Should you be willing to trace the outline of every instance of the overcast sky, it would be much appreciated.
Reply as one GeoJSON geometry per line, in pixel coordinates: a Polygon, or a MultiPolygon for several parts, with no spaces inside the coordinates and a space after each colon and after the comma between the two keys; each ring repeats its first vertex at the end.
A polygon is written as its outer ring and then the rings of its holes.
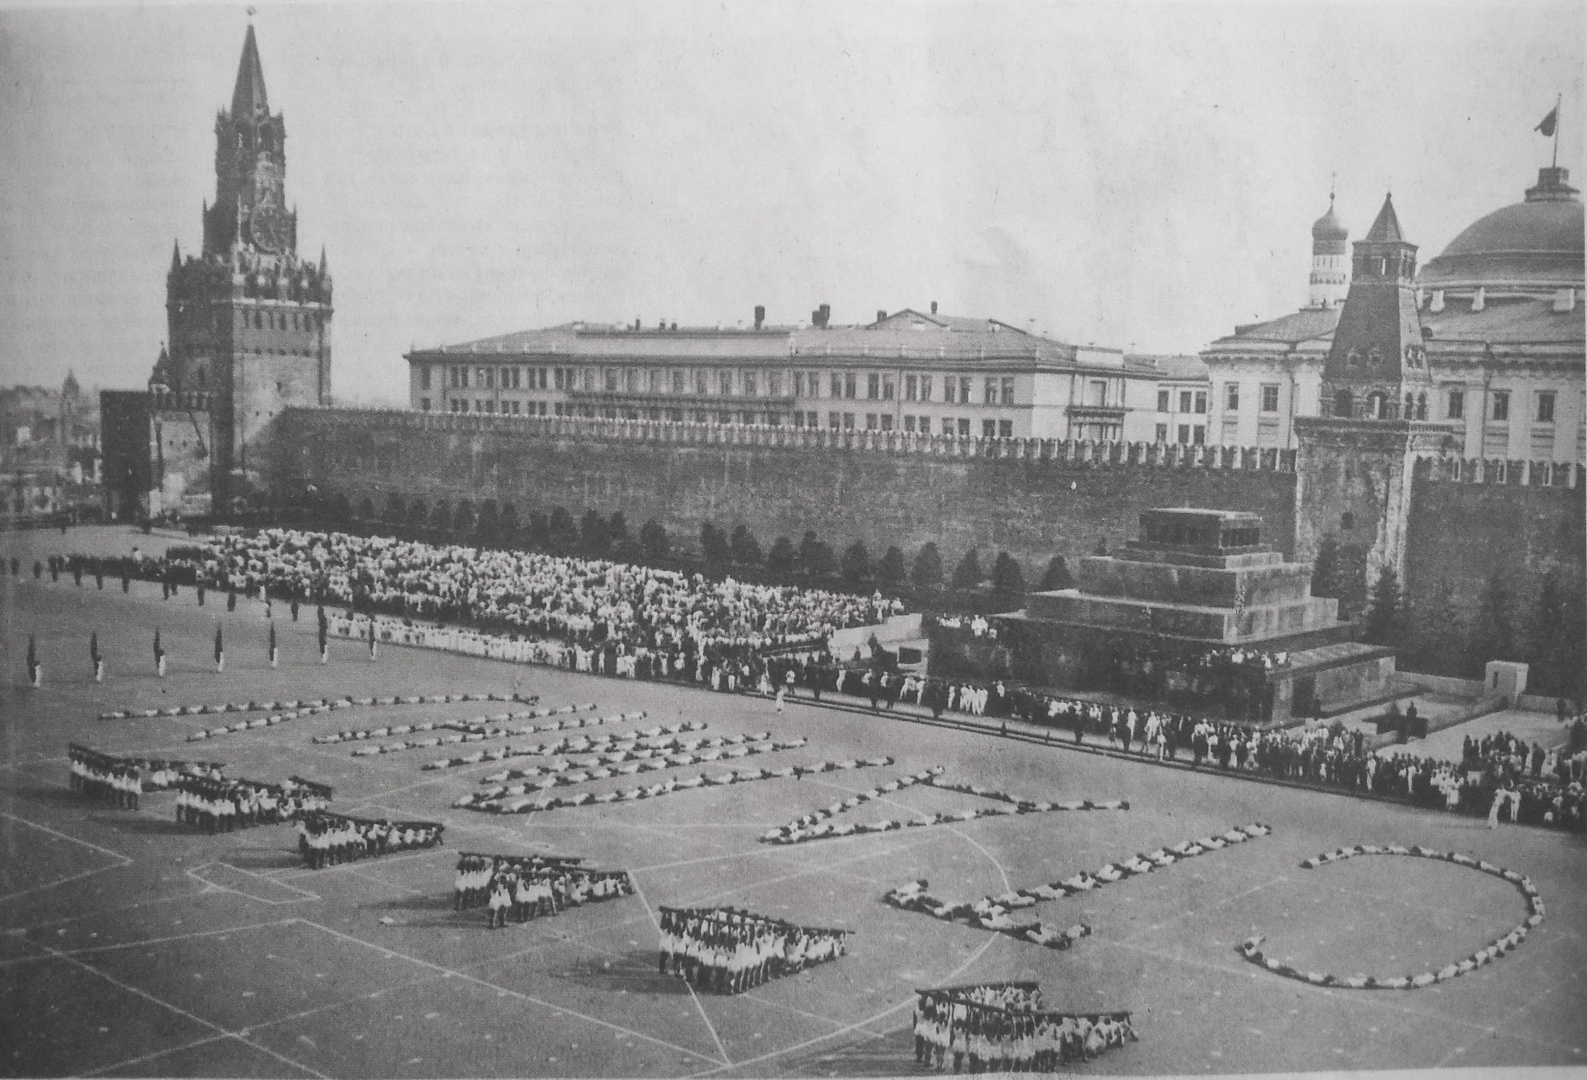
{"type": "MultiPolygon", "coordinates": [[[[1533,128],[1563,93],[1562,166],[1581,166],[1583,31],[1582,4],[803,3],[261,4],[254,18],[270,100],[288,130],[286,195],[300,210],[300,252],[315,259],[324,244],[335,280],[334,385],[340,398],[403,400],[406,350],[576,319],[735,325],[765,303],[771,322],[802,322],[823,301],[840,323],[937,300],[945,313],[990,316],[1072,340],[1157,352],[1195,352],[1239,322],[1275,316],[1305,303],[1311,223],[1326,207],[1331,173],[1338,173],[1339,210],[1358,239],[1391,188],[1402,224],[1426,261],[1480,215],[1521,198],[1551,147],[1533,128]]],[[[215,198],[213,115],[229,102],[248,15],[237,5],[0,9],[0,382],[59,383],[70,366],[86,386],[142,386],[166,332],[163,288],[172,244],[198,249],[201,200],[215,198]]]]}

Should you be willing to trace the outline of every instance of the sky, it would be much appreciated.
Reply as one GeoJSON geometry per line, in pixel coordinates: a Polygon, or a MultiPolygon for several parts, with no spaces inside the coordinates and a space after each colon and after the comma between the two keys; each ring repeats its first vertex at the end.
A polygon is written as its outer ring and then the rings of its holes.
{"type": "MultiPolygon", "coordinates": [[[[1195,352],[1240,323],[1277,316],[1306,302],[1311,222],[1325,210],[1335,174],[1340,215],[1359,239],[1391,190],[1402,226],[1425,262],[1479,216],[1520,199],[1553,149],[1533,128],[1563,95],[1559,158],[1582,184],[1584,5],[1574,3],[1016,2],[256,3],[255,26],[272,110],[285,114],[288,200],[299,208],[299,253],[317,259],[323,244],[334,279],[333,392],[344,402],[405,402],[407,350],[574,320],[735,326],[764,303],[771,323],[802,323],[823,302],[840,324],[907,307],[994,318],[1064,339],[1147,352],[1195,352]]],[[[0,383],[58,384],[71,368],[85,387],[141,387],[166,336],[164,288],[172,247],[199,248],[201,201],[214,198],[214,113],[229,103],[248,17],[244,4],[22,6],[0,0],[0,383]]]]}

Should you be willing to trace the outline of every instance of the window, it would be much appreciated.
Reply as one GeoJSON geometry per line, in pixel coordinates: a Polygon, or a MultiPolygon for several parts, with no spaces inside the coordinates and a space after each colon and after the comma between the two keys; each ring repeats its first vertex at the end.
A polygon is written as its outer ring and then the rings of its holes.
{"type": "Polygon", "coordinates": [[[1539,391],[1537,395],[1537,403],[1536,420],[1540,423],[1553,423],[1555,419],[1555,407],[1556,393],[1552,391],[1539,391]]]}
{"type": "Polygon", "coordinates": [[[1190,444],[1190,425],[1180,424],[1177,430],[1178,437],[1177,441],[1181,444],[1190,444]]]}
{"type": "Polygon", "coordinates": [[[843,417],[843,428],[846,430],[852,430],[855,426],[855,413],[844,412],[843,417]]]}
{"type": "Polygon", "coordinates": [[[742,382],[743,392],[745,396],[757,396],[758,392],[757,377],[754,373],[746,371],[742,373],[742,382]]]}
{"type": "MultiPolygon", "coordinates": [[[[907,401],[916,401],[918,393],[918,378],[914,375],[907,375],[904,381],[904,399],[907,401]]],[[[906,424],[906,430],[913,430],[913,423],[906,424]]]]}
{"type": "Polygon", "coordinates": [[[1204,415],[1207,411],[1207,394],[1204,392],[1196,392],[1194,397],[1195,407],[1195,413],[1204,415]]]}
{"type": "Polygon", "coordinates": [[[998,380],[995,378],[986,378],[984,386],[984,391],[983,404],[990,405],[995,405],[998,400],[998,380]]]}
{"type": "Polygon", "coordinates": [[[767,391],[769,396],[776,397],[782,397],[781,372],[773,372],[768,374],[767,383],[767,391]]]}
{"type": "Polygon", "coordinates": [[[848,399],[854,399],[856,396],[856,383],[857,377],[855,373],[845,373],[844,378],[844,397],[848,399]]]}
{"type": "Polygon", "coordinates": [[[477,371],[477,385],[482,388],[487,389],[494,389],[494,368],[481,367],[477,371]]]}
{"type": "Polygon", "coordinates": [[[920,395],[919,400],[923,402],[931,401],[932,392],[932,378],[928,375],[920,376],[920,395]]]}
{"type": "Polygon", "coordinates": [[[1464,419],[1464,392],[1460,389],[1449,389],[1447,394],[1446,419],[1464,419]]]}
{"type": "Polygon", "coordinates": [[[1107,382],[1103,380],[1091,380],[1087,386],[1087,399],[1086,404],[1093,406],[1105,406],[1107,402],[1107,382]]]}
{"type": "Polygon", "coordinates": [[[681,370],[674,370],[671,374],[671,392],[675,395],[683,395],[685,392],[685,373],[681,370]]]}
{"type": "MultiPolygon", "coordinates": [[[[1155,441],[1160,444],[1168,442],[1169,425],[1165,423],[1158,423],[1156,426],[1156,437],[1155,441]]],[[[1167,392],[1161,392],[1166,394],[1167,392]]]]}
{"type": "Polygon", "coordinates": [[[1261,412],[1266,413],[1275,413],[1279,411],[1279,386],[1275,384],[1264,384],[1261,388],[1261,412]]]}
{"type": "Polygon", "coordinates": [[[1013,420],[999,420],[999,436],[1003,438],[1013,438],[1013,420]]]}
{"type": "Polygon", "coordinates": [[[1493,392],[1491,419],[1495,421],[1507,421],[1509,417],[1509,405],[1510,395],[1508,390],[1497,390],[1493,392]]]}
{"type": "Polygon", "coordinates": [[[638,393],[640,389],[641,371],[637,369],[625,369],[623,373],[623,382],[627,393],[632,394],[638,393]]]}
{"type": "Polygon", "coordinates": [[[1224,410],[1227,412],[1239,412],[1239,383],[1226,383],[1224,388],[1225,394],[1224,410]]]}
{"type": "Polygon", "coordinates": [[[929,435],[931,431],[931,422],[929,416],[922,415],[918,419],[918,429],[921,434],[925,435],[929,435]]]}
{"type": "Polygon", "coordinates": [[[420,389],[429,391],[431,380],[430,370],[428,365],[419,365],[419,375],[420,389]]]}
{"type": "Polygon", "coordinates": [[[834,430],[841,428],[841,415],[837,412],[828,412],[829,422],[829,427],[834,430]]]}
{"type": "Polygon", "coordinates": [[[872,400],[878,399],[880,395],[880,374],[872,373],[867,376],[867,399],[872,400]]]}
{"type": "Polygon", "coordinates": [[[423,398],[420,403],[421,407],[421,411],[427,412],[431,411],[431,398],[423,398]]]}
{"type": "Polygon", "coordinates": [[[1166,413],[1171,411],[1171,392],[1168,390],[1159,390],[1157,397],[1157,411],[1161,413],[1166,413]]]}
{"type": "Polygon", "coordinates": [[[805,413],[807,427],[814,428],[818,427],[818,413],[814,411],[809,411],[805,413]]]}
{"type": "Polygon", "coordinates": [[[594,391],[596,387],[596,370],[593,368],[585,368],[583,371],[583,387],[585,391],[594,391]]]}
{"type": "Polygon", "coordinates": [[[882,431],[889,431],[893,430],[894,418],[891,414],[882,414],[880,417],[880,426],[882,431]]]}
{"type": "Polygon", "coordinates": [[[1335,395],[1333,405],[1333,416],[1340,418],[1350,418],[1353,414],[1353,397],[1349,389],[1339,389],[1335,395]]]}
{"type": "MultiPolygon", "coordinates": [[[[708,376],[706,372],[702,370],[696,370],[694,377],[695,395],[702,396],[707,395],[709,391],[708,376]]],[[[706,422],[702,420],[698,422],[706,422]]]]}
{"type": "Polygon", "coordinates": [[[555,369],[555,390],[562,391],[567,388],[566,379],[566,369],[559,367],[555,369]]]}
{"type": "Polygon", "coordinates": [[[982,437],[989,439],[996,437],[996,432],[997,424],[995,420],[988,419],[982,421],[982,437]]]}
{"type": "Polygon", "coordinates": [[[544,390],[548,388],[548,369],[543,367],[538,369],[538,388],[544,390]]]}
{"type": "Polygon", "coordinates": [[[512,414],[517,415],[521,413],[521,402],[517,400],[514,400],[509,403],[503,403],[506,404],[510,404],[510,410],[512,414]]]}
{"type": "Polygon", "coordinates": [[[1006,377],[1001,380],[1001,405],[1010,406],[1014,404],[1014,379],[1011,377],[1006,377]]]}
{"type": "Polygon", "coordinates": [[[912,415],[905,415],[903,418],[903,430],[907,432],[916,432],[916,416],[912,415]]]}
{"type": "Polygon", "coordinates": [[[728,371],[720,371],[718,374],[718,393],[723,396],[730,396],[732,393],[732,373],[728,371]]]}
{"type": "Polygon", "coordinates": [[[867,413],[865,426],[867,430],[875,430],[878,426],[878,416],[874,413],[867,413]]]}
{"type": "Polygon", "coordinates": [[[894,399],[895,395],[895,382],[891,376],[884,376],[882,382],[882,399],[890,401],[894,399]]]}
{"type": "Polygon", "coordinates": [[[829,396],[834,399],[842,397],[842,382],[840,374],[836,373],[832,373],[830,377],[829,396]]]}
{"type": "Polygon", "coordinates": [[[1193,429],[1192,436],[1192,440],[1195,445],[1205,445],[1205,427],[1201,425],[1196,425],[1193,429]]]}
{"type": "Polygon", "coordinates": [[[1179,395],[1179,412],[1188,414],[1191,410],[1192,400],[1192,391],[1181,391],[1179,395]]]}
{"type": "Polygon", "coordinates": [[[969,377],[961,377],[959,380],[959,395],[961,404],[970,404],[972,391],[971,386],[973,380],[969,377]]]}
{"type": "Polygon", "coordinates": [[[804,397],[804,376],[803,372],[795,372],[793,378],[793,391],[795,397],[804,397]]]}
{"type": "Polygon", "coordinates": [[[805,413],[802,411],[797,411],[792,414],[793,426],[801,428],[805,426],[805,413]]]}
{"type": "MultiPolygon", "coordinates": [[[[958,434],[962,437],[968,437],[971,433],[971,422],[969,418],[958,418],[958,434]]],[[[967,384],[969,380],[967,379],[962,381],[967,384]]],[[[962,385],[961,389],[968,389],[962,385]]]]}
{"type": "Polygon", "coordinates": [[[945,377],[944,382],[944,395],[943,399],[945,403],[954,403],[956,398],[956,383],[954,379],[950,377],[945,377]]]}

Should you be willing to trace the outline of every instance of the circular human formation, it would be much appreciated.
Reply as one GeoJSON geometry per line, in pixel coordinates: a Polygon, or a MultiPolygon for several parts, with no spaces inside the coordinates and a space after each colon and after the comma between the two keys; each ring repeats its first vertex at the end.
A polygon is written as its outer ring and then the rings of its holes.
{"type": "Polygon", "coordinates": [[[1261,934],[1247,939],[1237,948],[1246,959],[1279,975],[1320,986],[1360,989],[1418,989],[1455,978],[1477,969],[1517,947],[1544,918],[1545,906],[1534,883],[1524,875],[1456,852],[1438,852],[1415,845],[1356,845],[1308,858],[1301,863],[1302,868],[1313,869],[1349,858],[1366,855],[1391,855],[1410,856],[1447,861],[1501,878],[1513,884],[1526,898],[1529,908],[1528,917],[1513,929],[1464,959],[1447,965],[1437,971],[1387,977],[1356,975],[1346,978],[1327,973],[1304,972],[1264,954],[1260,946],[1265,939],[1261,934]]]}

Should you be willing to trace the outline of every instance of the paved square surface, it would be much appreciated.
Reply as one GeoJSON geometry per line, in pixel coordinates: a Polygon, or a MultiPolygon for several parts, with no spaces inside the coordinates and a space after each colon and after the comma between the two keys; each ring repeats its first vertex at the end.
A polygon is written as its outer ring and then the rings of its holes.
{"type": "MultiPolygon", "coordinates": [[[[769,701],[409,650],[333,643],[330,665],[316,663],[312,609],[297,624],[276,604],[282,666],[268,668],[263,605],[183,594],[162,602],[158,588],[31,579],[36,554],[128,542],[82,531],[0,538],[0,555],[25,557],[23,579],[4,578],[0,670],[0,1074],[279,1076],[885,1075],[915,1072],[909,1034],[913,987],[986,979],[1037,979],[1054,1008],[1134,1010],[1139,1041],[1074,1070],[1095,1073],[1220,1073],[1464,1065],[1586,1065],[1587,853],[1580,838],[1255,783],[793,702],[779,715],[769,701]],[[354,758],[349,745],[315,745],[313,736],[343,729],[505,712],[503,703],[349,709],[192,744],[185,738],[213,717],[98,721],[109,708],[356,695],[514,690],[556,705],[594,701],[601,715],[645,709],[648,719],[603,731],[698,719],[706,736],[761,731],[809,740],[802,749],[702,767],[706,773],[892,754],[894,766],[686,791],[645,802],[496,817],[450,807],[502,763],[424,772],[434,749],[354,758]],[[301,866],[287,825],[206,836],[173,822],[174,795],[148,794],[134,813],[76,797],[67,788],[68,739],[110,752],[223,761],[230,775],[273,781],[295,774],[335,785],[334,810],[446,821],[446,846],[312,872],[301,866]],[[734,998],[700,996],[656,971],[657,907],[733,904],[809,925],[854,929],[849,956],[734,998]],[[883,893],[923,877],[937,897],[957,901],[1054,880],[1136,853],[1253,821],[1272,824],[1274,834],[1021,914],[1061,926],[1087,922],[1095,934],[1063,953],[885,906],[883,893]],[[1128,798],[1132,809],[999,817],[784,847],[756,841],[770,827],[933,764],[953,779],[1047,800],[1128,798]],[[1310,970],[1398,974],[1455,961],[1522,920],[1522,897],[1497,879],[1447,864],[1383,856],[1303,871],[1300,860],[1344,844],[1394,842],[1465,851],[1532,876],[1549,906],[1546,921],[1512,954],[1459,979],[1414,992],[1330,991],[1279,978],[1243,961],[1234,947],[1249,934],[1266,934],[1265,952],[1310,970]],[[451,911],[452,864],[459,850],[566,853],[634,873],[637,895],[490,932],[482,912],[451,911]],[[46,666],[42,692],[22,685],[29,632],[46,666]],[[86,640],[95,629],[108,663],[105,683],[92,682],[86,640]],[[168,678],[154,678],[150,645],[156,626],[171,656],[168,678]],[[216,625],[225,629],[227,673],[213,674],[210,654],[216,625]]],[[[972,797],[917,790],[853,812],[855,822],[973,806],[972,797]]]]}

